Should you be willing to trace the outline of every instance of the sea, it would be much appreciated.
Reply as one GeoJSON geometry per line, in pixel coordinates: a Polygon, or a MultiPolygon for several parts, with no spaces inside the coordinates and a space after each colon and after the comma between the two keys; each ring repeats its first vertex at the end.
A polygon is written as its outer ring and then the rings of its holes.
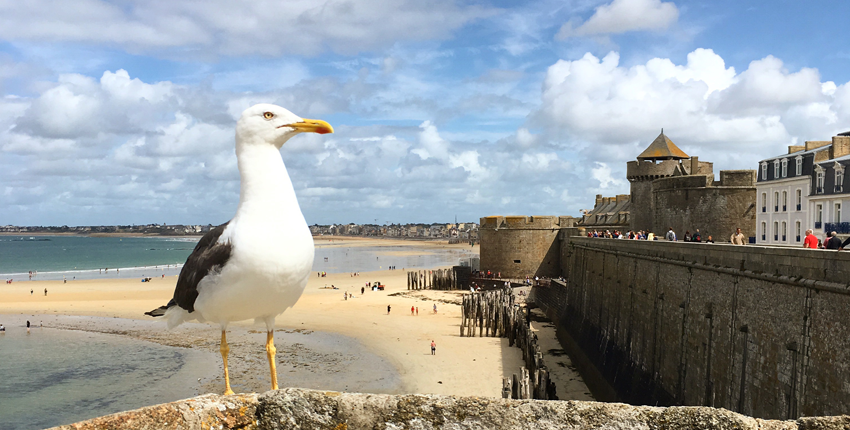
{"type": "MultiPolygon", "coordinates": [[[[178,275],[183,263],[200,238],[144,237],[35,236],[17,236],[0,236],[0,278],[8,281],[116,278],[135,278],[169,276],[178,275]]],[[[348,247],[333,243],[317,243],[313,268],[315,272],[342,273],[384,270],[391,266],[402,268],[425,269],[458,264],[459,260],[475,255],[471,249],[454,247],[447,248],[417,247],[416,241],[408,245],[382,245],[359,247],[348,247]]]]}
{"type": "MultiPolygon", "coordinates": [[[[191,349],[170,347],[122,336],[34,326],[28,334],[24,321],[30,316],[10,315],[0,305],[0,323],[5,322],[7,331],[0,335],[0,430],[22,430],[43,428],[198,395],[198,379],[217,371],[219,364],[208,355],[191,349]]],[[[0,278],[16,283],[37,280],[128,278],[176,275],[200,238],[47,236],[0,236],[0,278]]],[[[423,247],[418,244],[354,247],[324,242],[316,246],[313,271],[333,273],[363,272],[395,268],[424,269],[457,264],[462,259],[477,255],[472,249],[453,247],[423,247]]],[[[383,360],[376,356],[369,359],[374,364],[383,360]]],[[[348,345],[344,350],[355,350],[356,346],[348,345]]],[[[344,345],[338,339],[331,344],[344,345]]],[[[0,295],[6,285],[0,284],[0,295]]]]}

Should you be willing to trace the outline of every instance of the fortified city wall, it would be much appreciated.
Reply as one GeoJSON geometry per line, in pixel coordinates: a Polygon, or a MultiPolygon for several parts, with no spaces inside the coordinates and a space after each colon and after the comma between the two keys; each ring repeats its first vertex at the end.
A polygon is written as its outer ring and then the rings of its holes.
{"type": "Polygon", "coordinates": [[[700,229],[702,239],[706,241],[707,235],[712,235],[715,241],[728,241],[735,229],[740,227],[745,237],[755,237],[756,233],[756,170],[725,170],[720,172],[720,180],[715,182],[713,176],[694,175],[670,177],[657,180],[652,183],[655,233],[662,236],[671,226],[681,239],[686,231],[693,233],[695,229],[700,229]]]}
{"type": "Polygon", "coordinates": [[[566,236],[559,236],[562,283],[554,280],[549,287],[534,287],[532,298],[559,327],[559,339],[594,378],[604,379],[618,400],[638,404],[717,406],[755,417],[777,419],[850,413],[850,253],[817,250],[679,242],[602,239],[566,236]]]}
{"type": "Polygon", "coordinates": [[[555,276],[560,272],[560,251],[556,241],[561,228],[572,227],[578,219],[566,216],[491,216],[480,219],[479,236],[482,244],[487,243],[486,249],[482,245],[480,255],[480,267],[482,271],[500,272],[502,277],[511,278],[542,276],[548,277],[555,276]]]}

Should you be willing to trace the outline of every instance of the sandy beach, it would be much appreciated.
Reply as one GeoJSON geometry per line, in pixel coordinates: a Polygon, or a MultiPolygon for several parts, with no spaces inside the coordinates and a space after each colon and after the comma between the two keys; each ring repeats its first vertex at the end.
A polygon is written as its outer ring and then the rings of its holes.
{"type": "MultiPolygon", "coordinates": [[[[395,270],[364,272],[357,276],[347,273],[329,274],[325,277],[312,276],[302,297],[296,305],[276,319],[280,385],[332,390],[386,393],[428,393],[501,397],[501,377],[517,372],[523,364],[520,351],[507,345],[507,340],[499,338],[460,338],[459,333],[461,291],[407,291],[407,272],[399,268],[395,270]],[[345,336],[357,343],[342,349],[328,346],[328,341],[309,342],[321,333],[345,336]],[[289,379],[290,366],[310,366],[315,365],[315,380],[310,380],[309,374],[289,379]],[[387,287],[384,291],[360,290],[368,283],[379,281],[387,287]],[[430,353],[431,339],[437,343],[436,356],[430,353]],[[345,292],[354,296],[345,300],[345,292]]],[[[51,327],[118,334],[171,346],[190,347],[218,356],[219,331],[217,326],[205,324],[186,324],[174,330],[166,330],[164,322],[142,314],[165,303],[172,297],[177,277],[170,276],[143,283],[136,279],[112,279],[16,282],[4,285],[0,299],[0,315],[14,315],[17,322],[27,319],[51,327]]],[[[246,321],[234,324],[229,328],[231,380],[235,390],[264,392],[269,388],[269,376],[263,347],[264,329],[246,321]]],[[[315,242],[328,246],[368,246],[392,243],[384,239],[320,238],[315,242]]],[[[202,382],[201,391],[223,392],[224,386],[220,371],[202,382]]],[[[458,247],[444,243],[416,242],[417,247],[458,247]]],[[[559,390],[560,398],[588,398],[582,393],[567,393],[559,390]]],[[[401,245],[411,246],[409,241],[396,241],[401,245]]]]}

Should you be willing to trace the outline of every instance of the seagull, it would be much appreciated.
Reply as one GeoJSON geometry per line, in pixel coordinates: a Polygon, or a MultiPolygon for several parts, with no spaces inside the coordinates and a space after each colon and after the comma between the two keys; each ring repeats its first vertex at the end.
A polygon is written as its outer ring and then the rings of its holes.
{"type": "Polygon", "coordinates": [[[220,351],[223,359],[226,394],[233,394],[230,384],[227,359],[230,349],[226,340],[226,329],[230,322],[252,319],[258,324],[263,321],[267,329],[266,350],[270,368],[272,390],[278,389],[275,360],[274,331],[275,317],[294,305],[302,294],[310,275],[314,257],[314,246],[311,233],[299,206],[293,187],[279,150],[291,137],[303,132],[323,134],[333,132],[333,128],[325,121],[304,119],[281,107],[269,104],[258,104],[244,111],[237,123],[235,136],[237,161],[241,180],[240,200],[235,215],[230,221],[211,230],[201,238],[181,270],[173,297],[167,304],[144,314],[156,317],[164,316],[169,329],[187,321],[195,320],[217,324],[221,327],[220,351]]]}

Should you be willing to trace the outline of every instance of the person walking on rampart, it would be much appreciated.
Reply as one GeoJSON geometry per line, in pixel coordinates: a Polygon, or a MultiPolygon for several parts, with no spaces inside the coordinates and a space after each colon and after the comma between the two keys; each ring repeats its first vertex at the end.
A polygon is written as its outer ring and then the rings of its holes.
{"type": "Polygon", "coordinates": [[[837,232],[834,231],[830,233],[830,237],[825,241],[824,245],[826,249],[830,249],[837,250],[841,249],[842,245],[841,239],[837,237],[837,232]]]}
{"type": "Polygon", "coordinates": [[[745,245],[745,237],[742,233],[740,228],[737,228],[735,234],[734,232],[731,236],[730,241],[733,245],[745,245]]]}
{"type": "Polygon", "coordinates": [[[817,237],[813,233],[813,229],[807,229],[803,247],[805,248],[816,249],[818,248],[818,241],[817,237]]]}
{"type": "Polygon", "coordinates": [[[666,234],[665,239],[669,241],[675,241],[677,240],[676,235],[672,227],[669,227],[669,229],[667,233],[666,234]]]}
{"type": "Polygon", "coordinates": [[[696,229],[691,239],[692,242],[700,242],[702,241],[699,229],[696,229]]]}

